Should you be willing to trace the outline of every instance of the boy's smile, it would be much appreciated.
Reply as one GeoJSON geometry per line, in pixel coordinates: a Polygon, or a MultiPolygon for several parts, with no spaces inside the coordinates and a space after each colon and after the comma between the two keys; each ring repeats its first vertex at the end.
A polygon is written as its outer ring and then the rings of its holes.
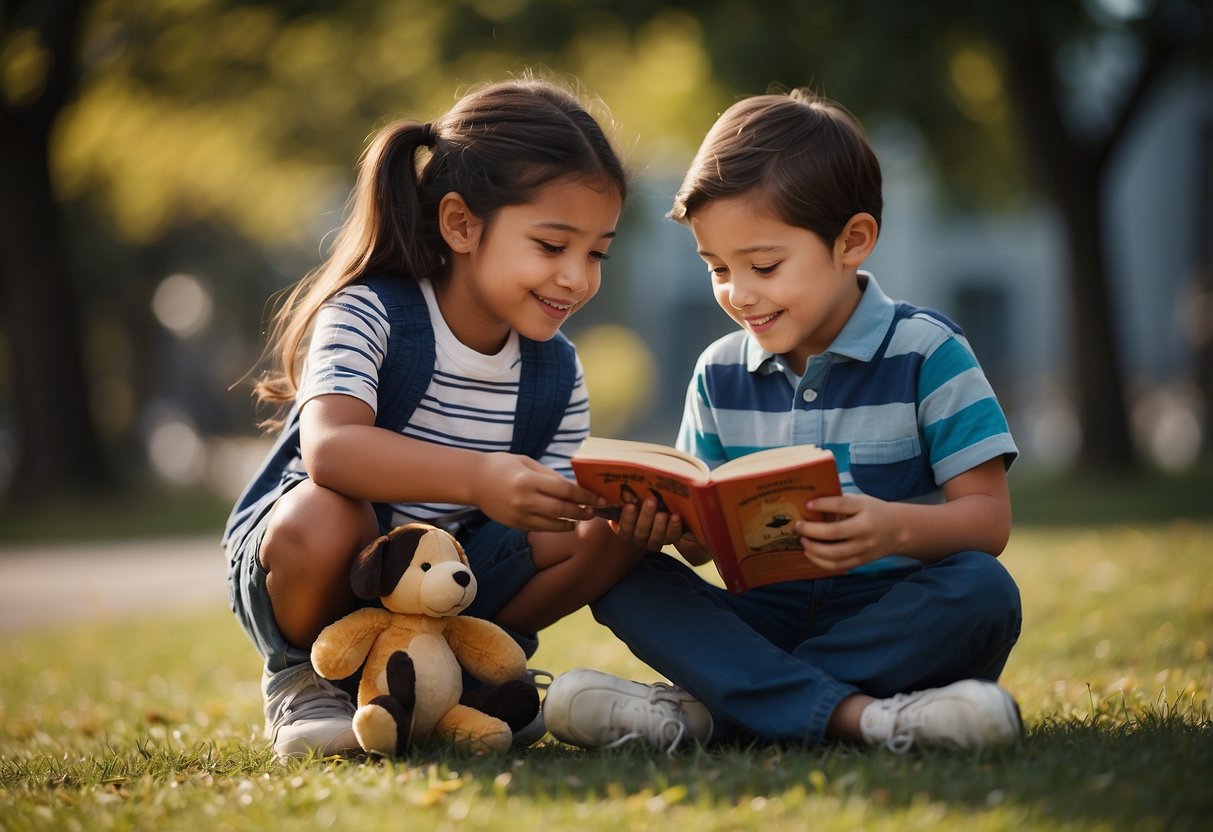
{"type": "Polygon", "coordinates": [[[689,221],[700,252],[712,275],[715,297],[722,309],[771,353],[784,355],[795,372],[802,375],[809,357],[824,352],[846,323],[862,296],[855,273],[862,258],[851,253],[847,229],[833,247],[827,246],[814,232],[778,220],[761,201],[745,194],[711,201],[695,210],[689,221]]]}

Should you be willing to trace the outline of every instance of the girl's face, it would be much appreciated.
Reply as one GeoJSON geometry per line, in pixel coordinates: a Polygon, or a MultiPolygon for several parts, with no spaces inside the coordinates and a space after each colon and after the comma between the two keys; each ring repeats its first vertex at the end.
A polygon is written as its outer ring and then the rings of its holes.
{"type": "Polygon", "coordinates": [[[809,357],[824,352],[845,325],[861,296],[854,266],[846,255],[841,241],[830,247],[811,231],[784,223],[754,198],[741,195],[713,200],[695,210],[689,221],[701,256],[710,269],[716,300],[725,312],[752,335],[765,350],[785,356],[796,374],[803,374],[809,357]]]}
{"type": "Polygon", "coordinates": [[[541,189],[530,203],[503,207],[488,225],[472,217],[465,253],[456,253],[449,280],[438,287],[439,301],[452,331],[464,344],[485,354],[495,354],[504,344],[511,328],[536,341],[551,339],[565,321],[599,291],[602,264],[613,237],[623,202],[615,189],[582,180],[556,180],[541,189]]]}

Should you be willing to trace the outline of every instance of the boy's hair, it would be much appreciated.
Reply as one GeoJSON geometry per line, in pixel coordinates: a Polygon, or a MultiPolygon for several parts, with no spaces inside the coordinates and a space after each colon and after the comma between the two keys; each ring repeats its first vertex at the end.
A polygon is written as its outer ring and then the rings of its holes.
{"type": "Polygon", "coordinates": [[[783,222],[812,231],[830,247],[853,215],[863,212],[871,214],[880,226],[883,203],[880,165],[858,121],[844,107],[802,88],[786,94],[766,94],[743,99],[726,110],[708,132],[678,191],[668,217],[686,224],[696,209],[715,199],[746,194],[756,196],[783,222]]]}
{"type": "Polygon", "coordinates": [[[443,279],[448,268],[450,252],[438,228],[438,205],[446,193],[459,193],[473,213],[488,226],[503,207],[527,203],[546,185],[563,178],[585,181],[626,198],[629,183],[622,163],[606,133],[573,93],[552,81],[528,77],[475,87],[432,124],[403,119],[389,124],[376,134],[359,161],[357,181],[350,197],[347,216],[324,263],[300,280],[276,309],[267,352],[279,369],[263,374],[254,387],[259,401],[285,404],[294,398],[305,339],[317,312],[331,296],[365,275],[397,272],[410,279],[443,279]]]}

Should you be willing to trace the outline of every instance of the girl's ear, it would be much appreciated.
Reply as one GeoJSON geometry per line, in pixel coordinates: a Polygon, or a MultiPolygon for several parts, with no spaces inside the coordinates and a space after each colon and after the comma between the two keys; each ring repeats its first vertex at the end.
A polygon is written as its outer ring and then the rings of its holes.
{"type": "Polygon", "coordinates": [[[471,211],[463,197],[455,192],[450,192],[441,199],[438,208],[438,221],[440,232],[452,252],[466,254],[472,252],[479,240],[483,224],[471,211]]]}
{"type": "Polygon", "coordinates": [[[862,212],[852,216],[837,239],[835,248],[842,265],[849,268],[858,267],[870,256],[878,238],[879,228],[875,219],[870,213],[862,212]]]}

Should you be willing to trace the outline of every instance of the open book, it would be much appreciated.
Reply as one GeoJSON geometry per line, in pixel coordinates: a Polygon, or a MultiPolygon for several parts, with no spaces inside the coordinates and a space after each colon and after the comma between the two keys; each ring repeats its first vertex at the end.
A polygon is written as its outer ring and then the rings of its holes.
{"type": "Polygon", "coordinates": [[[838,573],[824,571],[807,561],[793,524],[799,519],[827,519],[825,515],[805,510],[806,500],[841,493],[836,464],[832,452],[810,445],[769,449],[732,460],[711,470],[701,461],[674,448],[652,443],[589,437],[571,459],[577,483],[611,501],[600,514],[616,520],[624,503],[656,498],[660,510],[679,515],[690,532],[711,551],[726,588],[735,593],[773,582],[821,577],[838,573]]]}

